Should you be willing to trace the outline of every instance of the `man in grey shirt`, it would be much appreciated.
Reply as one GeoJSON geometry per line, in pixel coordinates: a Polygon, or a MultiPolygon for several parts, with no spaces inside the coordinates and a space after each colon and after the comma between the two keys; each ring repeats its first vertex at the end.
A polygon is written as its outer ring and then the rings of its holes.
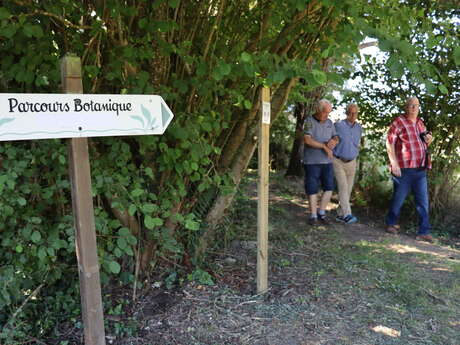
{"type": "Polygon", "coordinates": [[[339,141],[333,122],[328,118],[329,114],[332,110],[332,104],[327,100],[323,99],[317,102],[315,114],[306,118],[304,126],[304,155],[303,160],[305,172],[305,191],[309,199],[310,215],[309,222],[312,226],[320,222],[329,225],[329,221],[326,217],[325,211],[331,197],[334,186],[334,178],[332,164],[333,150],[339,141]],[[317,204],[317,195],[321,186],[323,193],[320,201],[319,210],[317,204]]]}

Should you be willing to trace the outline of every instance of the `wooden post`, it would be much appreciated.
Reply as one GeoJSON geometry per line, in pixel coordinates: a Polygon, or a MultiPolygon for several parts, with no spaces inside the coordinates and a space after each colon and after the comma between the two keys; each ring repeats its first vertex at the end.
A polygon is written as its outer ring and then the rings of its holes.
{"type": "MultiPolygon", "coordinates": [[[[98,259],[92,195],[88,145],[87,138],[71,138],[69,146],[69,164],[73,209],[76,233],[76,250],[80,282],[80,288],[85,345],[105,345],[105,335],[98,259]]],[[[81,74],[81,62],[78,56],[67,55],[61,61],[61,77],[64,93],[83,93],[81,74]]]]}
{"type": "Polygon", "coordinates": [[[268,288],[268,213],[269,179],[269,140],[270,118],[270,88],[263,88],[261,95],[261,117],[259,129],[258,158],[258,171],[259,175],[258,188],[258,231],[257,280],[257,292],[262,293],[266,292],[268,288]]]}

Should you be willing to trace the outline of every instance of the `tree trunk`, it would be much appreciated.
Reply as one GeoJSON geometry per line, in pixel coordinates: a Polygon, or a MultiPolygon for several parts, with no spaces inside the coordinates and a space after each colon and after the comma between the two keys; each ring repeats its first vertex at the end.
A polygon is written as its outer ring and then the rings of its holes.
{"type": "Polygon", "coordinates": [[[323,96],[325,91],[324,87],[320,87],[305,94],[305,98],[309,101],[305,102],[298,102],[295,107],[294,114],[296,121],[296,129],[288,166],[285,176],[295,176],[299,177],[303,176],[303,169],[301,161],[303,158],[303,128],[304,122],[307,116],[313,114],[316,102],[323,96]]]}
{"type": "Polygon", "coordinates": [[[294,114],[296,119],[296,123],[295,134],[288,167],[285,176],[295,176],[299,177],[303,176],[302,164],[301,162],[303,154],[303,124],[305,119],[306,113],[306,109],[305,103],[297,103],[295,107],[294,114]]]}

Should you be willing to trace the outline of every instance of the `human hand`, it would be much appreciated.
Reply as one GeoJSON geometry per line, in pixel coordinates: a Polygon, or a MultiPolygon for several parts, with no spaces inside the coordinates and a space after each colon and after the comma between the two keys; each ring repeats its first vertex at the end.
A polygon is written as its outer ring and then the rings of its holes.
{"type": "Polygon", "coordinates": [[[424,140],[427,145],[430,145],[431,144],[433,140],[433,136],[432,135],[429,131],[424,137],[424,140]]]}
{"type": "Polygon", "coordinates": [[[336,137],[334,137],[330,139],[327,143],[327,147],[331,150],[333,150],[338,143],[338,141],[336,137]]]}
{"type": "Polygon", "coordinates": [[[399,177],[401,176],[401,170],[399,166],[393,166],[392,164],[391,168],[391,172],[394,176],[399,177]]]}
{"type": "Polygon", "coordinates": [[[326,153],[329,159],[332,159],[333,157],[333,153],[332,149],[330,149],[328,144],[325,144],[323,147],[323,149],[326,153]]]}

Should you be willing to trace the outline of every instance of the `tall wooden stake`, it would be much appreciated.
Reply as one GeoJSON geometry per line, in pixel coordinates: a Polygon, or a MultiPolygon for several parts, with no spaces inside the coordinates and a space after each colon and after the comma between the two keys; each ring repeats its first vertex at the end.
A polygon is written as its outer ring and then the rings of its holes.
{"type": "Polygon", "coordinates": [[[269,181],[269,140],[270,118],[270,88],[263,88],[261,96],[261,119],[259,129],[258,160],[258,170],[259,174],[258,189],[258,231],[257,280],[257,292],[260,293],[266,292],[268,288],[268,203],[269,181]]]}
{"type": "MultiPolygon", "coordinates": [[[[105,335],[99,269],[93,206],[88,146],[87,138],[71,138],[69,146],[69,166],[72,191],[72,201],[76,232],[76,247],[80,284],[80,289],[84,330],[85,345],[105,345],[105,335]]],[[[83,93],[81,74],[81,62],[79,58],[68,54],[61,61],[61,78],[64,93],[83,93]]]]}

